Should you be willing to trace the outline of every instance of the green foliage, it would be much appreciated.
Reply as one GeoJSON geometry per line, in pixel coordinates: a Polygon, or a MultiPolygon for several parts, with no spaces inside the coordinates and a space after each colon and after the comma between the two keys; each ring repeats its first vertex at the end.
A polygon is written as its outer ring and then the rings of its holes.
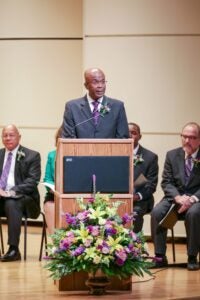
{"type": "Polygon", "coordinates": [[[132,224],[134,216],[125,214],[122,218],[117,214],[117,210],[122,201],[110,201],[111,195],[102,195],[97,193],[94,198],[89,199],[86,204],[83,198],[77,199],[79,206],[81,210],[75,214],[66,213],[67,228],[57,229],[52,236],[52,243],[48,245],[48,253],[47,262],[45,266],[50,272],[50,276],[55,280],[74,272],[84,271],[95,273],[99,268],[108,276],[117,276],[120,278],[126,278],[134,274],[142,277],[144,273],[151,274],[149,270],[152,263],[148,262],[148,256],[145,245],[145,239],[142,233],[134,233],[132,224]],[[126,223],[130,223],[128,228],[126,223]]]}

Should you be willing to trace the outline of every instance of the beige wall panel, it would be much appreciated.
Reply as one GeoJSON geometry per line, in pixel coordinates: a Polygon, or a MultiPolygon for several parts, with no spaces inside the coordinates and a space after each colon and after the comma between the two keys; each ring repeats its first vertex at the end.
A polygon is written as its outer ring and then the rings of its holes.
{"type": "Polygon", "coordinates": [[[15,123],[21,126],[52,127],[56,127],[60,124],[62,120],[65,102],[71,98],[81,95],[83,82],[82,75],[82,41],[59,40],[55,41],[42,41],[0,41],[0,97],[1,101],[0,120],[0,124],[15,123]]]}
{"type": "Polygon", "coordinates": [[[137,34],[170,34],[175,33],[177,34],[200,33],[200,0],[108,0],[84,0],[84,9],[85,35],[104,35],[137,34]]]}
{"type": "Polygon", "coordinates": [[[55,37],[82,37],[82,0],[0,0],[0,38],[17,37],[55,37]]]}
{"type": "Polygon", "coordinates": [[[200,116],[200,44],[200,37],[111,37],[107,38],[103,37],[101,38],[86,38],[84,46],[84,61],[85,67],[97,66],[103,69],[106,73],[108,82],[107,87],[107,95],[121,99],[125,101],[127,111],[128,119],[138,122],[146,132],[175,132],[179,131],[183,124],[191,120],[199,122],[200,116]]]}

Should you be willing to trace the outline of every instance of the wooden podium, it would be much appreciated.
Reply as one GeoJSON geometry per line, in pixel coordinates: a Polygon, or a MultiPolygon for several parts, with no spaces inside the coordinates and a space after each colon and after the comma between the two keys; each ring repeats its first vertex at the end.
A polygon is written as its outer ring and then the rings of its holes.
{"type": "MultiPolygon", "coordinates": [[[[75,193],[64,193],[63,182],[64,175],[63,160],[63,156],[129,156],[129,189],[128,193],[113,194],[112,201],[120,200],[125,203],[119,207],[118,213],[121,215],[125,213],[131,213],[133,210],[133,139],[59,139],[57,148],[56,167],[56,177],[55,184],[56,188],[55,195],[55,228],[61,228],[66,226],[65,219],[65,212],[75,213],[79,210],[76,201],[76,197],[82,196],[86,199],[91,198],[91,194],[75,193]]],[[[79,272],[64,277],[56,283],[60,291],[80,291],[89,289],[84,285],[88,275],[84,272],[79,272]]],[[[113,277],[109,289],[114,290],[131,290],[131,283],[129,279],[128,282],[119,280],[117,277],[113,277]]]]}

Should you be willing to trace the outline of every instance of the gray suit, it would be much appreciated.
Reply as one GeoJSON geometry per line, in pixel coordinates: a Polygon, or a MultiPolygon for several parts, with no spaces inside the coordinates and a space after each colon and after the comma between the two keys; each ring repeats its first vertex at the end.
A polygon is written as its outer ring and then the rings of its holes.
{"type": "MultiPolygon", "coordinates": [[[[165,195],[161,202],[156,205],[152,212],[152,219],[151,217],[152,225],[152,236],[154,243],[155,249],[155,253],[165,255],[166,251],[166,242],[167,230],[159,226],[158,225],[159,221],[163,218],[166,213],[174,200],[175,196],[184,194],[189,195],[194,195],[200,199],[200,165],[194,166],[190,177],[188,183],[186,183],[184,168],[185,160],[185,154],[182,148],[178,148],[168,152],[166,157],[161,185],[163,189],[165,195]]],[[[179,215],[185,219],[185,224],[187,239],[187,249],[188,255],[196,256],[200,249],[200,236],[199,232],[200,224],[200,202],[194,204],[184,213],[179,215]]],[[[197,154],[197,158],[200,158],[200,149],[197,154]]]]}
{"type": "Polygon", "coordinates": [[[129,136],[127,119],[123,102],[118,100],[109,98],[105,96],[103,98],[102,105],[108,106],[110,110],[103,115],[99,117],[98,124],[95,126],[94,122],[87,98],[86,96],[84,97],[72,100],[66,103],[63,121],[63,128],[62,137],[65,138],[115,138],[128,138],[129,136]]]}

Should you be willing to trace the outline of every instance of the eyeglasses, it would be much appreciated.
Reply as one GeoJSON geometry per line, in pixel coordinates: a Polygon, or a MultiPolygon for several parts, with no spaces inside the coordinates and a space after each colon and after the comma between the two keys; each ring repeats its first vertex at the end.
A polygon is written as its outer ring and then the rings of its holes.
{"type": "Polygon", "coordinates": [[[181,134],[181,137],[185,140],[187,139],[191,140],[195,140],[199,138],[200,137],[194,136],[190,136],[181,134]]]}

